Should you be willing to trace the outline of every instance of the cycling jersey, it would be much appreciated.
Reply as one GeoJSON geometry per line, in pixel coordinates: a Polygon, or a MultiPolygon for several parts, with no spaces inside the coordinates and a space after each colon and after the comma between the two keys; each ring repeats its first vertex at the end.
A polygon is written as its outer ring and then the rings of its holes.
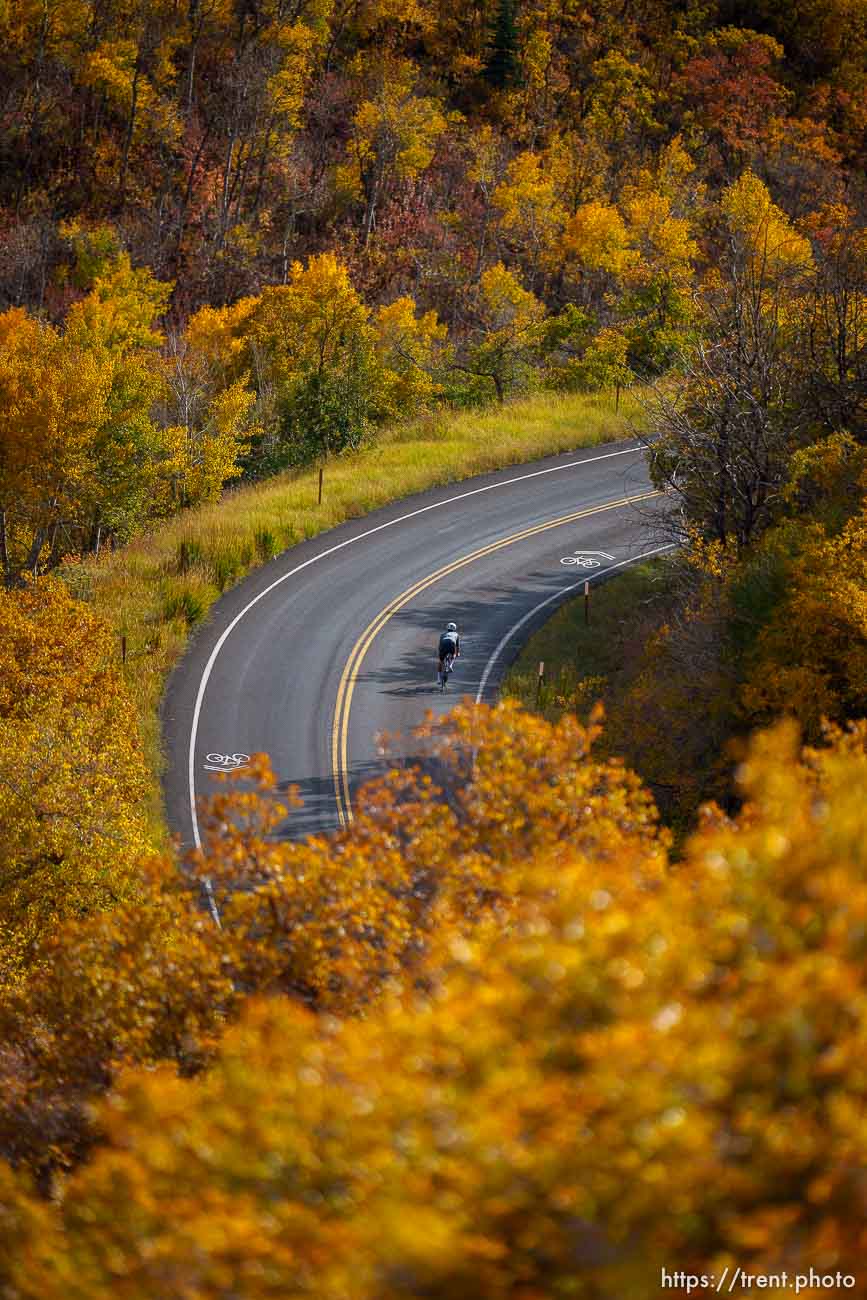
{"type": "Polygon", "coordinates": [[[445,632],[440,637],[438,654],[441,662],[449,654],[457,656],[459,653],[459,637],[457,633],[445,632]]]}

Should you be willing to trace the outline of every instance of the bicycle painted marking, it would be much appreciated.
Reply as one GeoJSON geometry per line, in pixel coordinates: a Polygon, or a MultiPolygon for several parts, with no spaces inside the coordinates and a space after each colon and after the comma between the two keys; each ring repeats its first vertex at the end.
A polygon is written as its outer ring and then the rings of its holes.
{"type": "Polygon", "coordinates": [[[581,568],[590,569],[600,567],[600,561],[597,557],[613,562],[615,557],[608,553],[597,550],[590,550],[583,548],[570,555],[561,558],[560,563],[565,566],[576,566],[581,568]]]}
{"type": "Polygon", "coordinates": [[[203,765],[204,770],[227,773],[235,771],[249,763],[251,755],[239,752],[228,754],[214,752],[206,754],[206,760],[203,765]]]}

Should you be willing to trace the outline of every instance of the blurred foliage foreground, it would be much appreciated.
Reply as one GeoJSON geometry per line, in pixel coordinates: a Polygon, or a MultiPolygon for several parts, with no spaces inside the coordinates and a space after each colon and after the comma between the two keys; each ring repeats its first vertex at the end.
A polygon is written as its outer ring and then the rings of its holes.
{"type": "Polygon", "coordinates": [[[867,1013],[867,727],[828,731],[823,747],[803,750],[790,723],[756,736],[738,774],[744,805],[734,820],[710,805],[676,864],[648,793],[620,761],[594,757],[599,718],[584,728],[568,715],[555,725],[504,704],[492,710],[463,707],[425,733],[436,779],[408,767],[367,788],[354,824],[327,842],[281,843],[271,833],[284,815],[261,759],[258,789],[229,784],[208,809],[205,849],[189,870],[212,879],[224,925],[215,928],[169,860],[149,862],[135,896],[83,919],[68,919],[30,946],[27,973],[8,980],[0,1005],[0,1144],[9,1162],[0,1175],[0,1295],[35,1300],[179,1297],[351,1300],[657,1296],[662,1266],[707,1273],[735,1262],[753,1272],[843,1269],[857,1278],[853,1295],[864,1296],[867,1013]]]}

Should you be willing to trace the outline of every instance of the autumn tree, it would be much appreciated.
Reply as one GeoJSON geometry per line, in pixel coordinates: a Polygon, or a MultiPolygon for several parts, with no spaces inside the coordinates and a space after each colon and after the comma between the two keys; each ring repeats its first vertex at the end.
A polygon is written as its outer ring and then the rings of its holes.
{"type": "Polygon", "coordinates": [[[504,177],[493,193],[493,203],[498,212],[497,231],[501,244],[507,245],[532,275],[531,283],[539,283],[543,274],[552,268],[554,250],[566,220],[566,213],[557,196],[554,182],[541,156],[525,150],[509,163],[504,177]]]}
{"type": "Polygon", "coordinates": [[[154,321],[165,312],[171,285],[157,280],[146,268],[133,268],[128,254],[120,251],[96,267],[89,293],[69,310],[65,324],[64,343],[98,358],[109,378],[104,417],[94,440],[88,487],[80,507],[86,512],[92,548],[98,552],[101,534],[127,539],[150,514],[160,514],[164,463],[170,454],[170,437],[155,420],[155,407],[164,390],[158,354],[164,336],[154,321]]]}
{"type": "Polygon", "coordinates": [[[347,160],[338,171],[337,184],[363,203],[362,231],[365,243],[369,241],[375,227],[377,211],[391,184],[417,175],[431,163],[438,138],[447,129],[448,121],[437,98],[417,94],[418,71],[408,60],[374,59],[363,70],[368,92],[354,115],[347,160]]]}
{"type": "Polygon", "coordinates": [[[583,307],[600,311],[608,297],[615,292],[619,282],[638,259],[637,250],[632,247],[625,221],[616,205],[601,199],[593,199],[579,205],[566,223],[559,248],[567,278],[576,282],[578,302],[583,307]]]}
{"type": "Polygon", "coordinates": [[[746,173],[724,193],[723,203],[730,248],[725,262],[726,278],[710,277],[705,291],[703,337],[684,361],[684,381],[674,393],[658,391],[651,420],[659,436],[651,448],[651,468],[657,483],[666,485],[680,501],[686,521],[696,524],[707,537],[743,548],[771,521],[790,455],[810,433],[809,419],[798,400],[801,390],[798,366],[792,364],[791,348],[797,336],[798,310],[812,262],[810,246],[771,200],[766,189],[754,175],[746,173]]]}
{"type": "Polygon", "coordinates": [[[426,987],[400,989],[377,1013],[346,1024],[273,1001],[251,1005],[200,1078],[184,1082],[171,1067],[128,1072],[99,1114],[105,1144],[52,1205],[37,1204],[21,1181],[4,1175],[3,1267],[23,1300],[83,1294],[94,1300],[116,1294],[119,1278],[130,1295],[182,1295],[229,1286],[255,1299],[275,1294],[333,1297],[514,1297],[520,1290],[642,1300],[658,1295],[660,1271],[674,1256],[689,1272],[719,1276],[736,1258],[749,1273],[858,1273],[862,1246],[855,1183],[863,1142],[852,1114],[861,1097],[861,918],[867,914],[864,727],[801,754],[791,728],[757,737],[741,769],[744,814],[733,822],[711,812],[674,871],[615,836],[585,851],[564,839],[539,856],[501,859],[520,892],[508,925],[496,917],[467,938],[444,936],[426,987]]]}
{"type": "Polygon", "coordinates": [[[490,381],[498,401],[502,402],[508,391],[525,384],[542,337],[544,314],[543,304],[529,291],[524,289],[517,277],[503,265],[499,263],[484,272],[469,303],[469,329],[465,343],[459,350],[455,369],[475,378],[490,381]]]}
{"type": "Polygon", "coordinates": [[[433,918],[449,916],[456,927],[472,923],[494,904],[508,907],[517,882],[502,868],[507,850],[532,856],[565,837],[604,853],[609,836],[635,837],[653,854],[658,837],[655,811],[636,780],[616,763],[597,762],[592,751],[600,729],[565,718],[556,729],[505,705],[495,711],[458,707],[443,726],[422,726],[416,738],[428,770],[394,771],[362,792],[352,825],[335,836],[295,844],[277,842],[272,832],[286,815],[286,802],[265,797],[271,777],[267,767],[258,773],[261,794],[228,789],[211,803],[204,821],[204,846],[195,870],[212,882],[227,946],[244,988],[282,987],[318,1008],[354,1012],[382,994],[389,981],[412,973],[431,938],[433,918]],[[531,783],[545,815],[532,817],[524,781],[531,783]]]}
{"type": "Polygon", "coordinates": [[[165,470],[173,503],[184,506],[217,499],[227,481],[241,475],[241,456],[249,450],[251,440],[261,432],[256,413],[256,394],[249,385],[247,373],[225,384],[219,361],[210,359],[207,350],[200,350],[190,337],[174,335],[168,342],[165,360],[165,384],[161,413],[166,432],[166,441],[172,453],[165,470]]]}
{"type": "Polygon", "coordinates": [[[777,571],[780,591],[748,649],[739,703],[744,716],[754,725],[784,713],[795,716],[810,740],[818,741],[827,722],[841,723],[867,714],[867,497],[867,473],[851,439],[830,439],[822,448],[826,465],[833,454],[844,474],[860,466],[861,507],[840,527],[820,523],[800,514],[768,539],[753,566],[757,568],[761,560],[777,571]]]}
{"type": "Polygon", "coordinates": [[[0,652],[0,888],[3,900],[3,961],[11,970],[26,959],[29,945],[63,919],[109,909],[137,891],[136,860],[145,847],[145,769],[133,705],[120,674],[117,647],[109,630],[87,607],[71,599],[58,582],[47,580],[1,595],[4,635],[0,652]]]}
{"type": "Polygon", "coordinates": [[[593,64],[591,81],[586,94],[586,109],[581,129],[608,158],[615,177],[624,175],[628,164],[642,160],[659,128],[656,116],[656,95],[647,69],[638,58],[630,57],[619,49],[612,49],[593,64]]]}
{"type": "Polygon", "coordinates": [[[314,457],[323,457],[357,443],[367,428],[372,399],[373,342],[368,310],[350,282],[347,267],[331,253],[312,258],[306,267],[294,263],[287,285],[267,289],[251,307],[248,320],[242,325],[244,362],[256,379],[260,394],[272,393],[274,405],[271,411],[263,410],[264,436],[253,444],[252,463],[257,473],[314,457]]]}
{"type": "Polygon", "coordinates": [[[744,28],[726,27],[710,33],[699,50],[687,63],[675,84],[687,107],[688,118],[702,126],[715,147],[726,175],[730,177],[733,169],[750,162],[775,116],[783,114],[789,93],[774,74],[784,49],[773,37],[744,28]]]}
{"type": "Polygon", "coordinates": [[[619,310],[630,338],[632,366],[646,374],[661,373],[668,369],[687,340],[693,312],[691,294],[698,249],[688,218],[675,215],[669,196],[654,189],[641,187],[628,196],[624,203],[629,241],[637,256],[634,264],[625,269],[624,282],[625,292],[619,310]]]}
{"type": "Polygon", "coordinates": [[[77,519],[80,503],[89,487],[97,434],[105,416],[110,379],[105,360],[68,346],[52,326],[39,324],[21,309],[12,309],[0,316],[0,394],[0,550],[6,587],[13,586],[24,572],[34,574],[57,565],[66,553],[78,549],[75,541],[63,530],[77,519]]]}
{"type": "Polygon", "coordinates": [[[404,295],[391,303],[380,307],[373,316],[372,323],[375,334],[375,347],[383,381],[383,390],[378,418],[406,418],[431,405],[443,391],[445,369],[449,362],[451,353],[446,326],[439,321],[435,310],[419,313],[412,298],[404,295]]]}
{"type": "Polygon", "coordinates": [[[0,549],[7,586],[16,582],[22,573],[37,574],[57,567],[65,555],[99,549],[104,538],[126,538],[149,516],[160,511],[161,469],[169,456],[171,440],[154,420],[154,408],[164,388],[157,350],[163,339],[153,320],[165,309],[170,287],[143,268],[134,268],[107,227],[85,234],[72,227],[67,233],[77,249],[75,277],[88,291],[69,311],[62,331],[15,308],[0,317],[0,384],[4,397],[4,415],[0,433],[0,549]]]}
{"type": "MultiPolygon", "coordinates": [[[[194,901],[173,860],[157,860],[144,851],[133,860],[138,878],[134,895],[88,916],[71,914],[29,945],[27,964],[0,988],[0,1017],[4,1046],[0,1066],[0,1149],[6,1162],[28,1169],[46,1193],[53,1187],[56,1176],[84,1159],[101,1135],[90,1108],[126,1065],[166,1062],[188,1075],[205,1063],[238,999],[211,919],[194,901]]],[[[96,847],[107,876],[114,867],[112,843],[104,841],[96,847]]]]}

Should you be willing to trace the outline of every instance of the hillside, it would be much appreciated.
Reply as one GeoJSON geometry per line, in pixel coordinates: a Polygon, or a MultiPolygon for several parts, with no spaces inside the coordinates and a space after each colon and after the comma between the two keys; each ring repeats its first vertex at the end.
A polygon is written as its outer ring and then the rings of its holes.
{"type": "Polygon", "coordinates": [[[867,8],[864,0],[156,0],[0,0],[0,1296],[6,1300],[647,1300],[660,1292],[865,1296],[867,801],[867,8]],[[277,833],[295,797],[260,754],[201,811],[203,849],[180,862],[153,810],[164,677],[220,593],[277,551],[411,491],[527,458],[628,435],[642,439],[674,557],[631,575],[578,640],[567,609],[544,634],[567,662],[530,705],[464,706],[420,733],[435,776],[401,765],[360,793],[356,819],[335,834],[293,844],[277,833]]]}

